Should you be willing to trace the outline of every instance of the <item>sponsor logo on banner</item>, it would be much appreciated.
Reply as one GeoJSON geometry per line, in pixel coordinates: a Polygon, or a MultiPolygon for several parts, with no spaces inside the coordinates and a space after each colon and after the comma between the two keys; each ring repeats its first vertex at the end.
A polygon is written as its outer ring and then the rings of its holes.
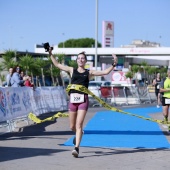
{"type": "Polygon", "coordinates": [[[44,88],[39,87],[34,90],[31,89],[33,88],[24,87],[20,88],[22,87],[15,88],[9,87],[11,88],[0,88],[0,121],[11,120],[18,117],[27,115],[31,112],[32,112],[37,115],[39,115],[43,113],[66,110],[68,109],[66,96],[65,91],[62,87],[42,87],[44,88]]]}
{"type": "Polygon", "coordinates": [[[31,106],[30,100],[30,96],[28,91],[23,91],[23,95],[22,99],[23,105],[24,105],[26,110],[30,108],[29,107],[31,106]]]}
{"type": "Polygon", "coordinates": [[[0,90],[0,111],[4,114],[2,115],[6,116],[6,108],[5,110],[6,106],[6,100],[5,95],[1,89],[0,90]]]}
{"type": "Polygon", "coordinates": [[[121,84],[126,83],[124,84],[130,83],[130,79],[128,78],[126,78],[125,74],[127,73],[125,72],[120,71],[118,72],[113,72],[112,77],[112,82],[115,84],[121,84]]]}

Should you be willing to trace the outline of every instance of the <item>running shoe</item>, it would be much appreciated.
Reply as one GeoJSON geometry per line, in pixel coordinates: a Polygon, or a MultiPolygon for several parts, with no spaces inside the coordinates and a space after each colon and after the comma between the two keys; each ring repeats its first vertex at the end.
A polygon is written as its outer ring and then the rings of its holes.
{"type": "Polygon", "coordinates": [[[79,148],[77,147],[76,146],[72,152],[72,155],[77,158],[79,154],[79,148]]]}

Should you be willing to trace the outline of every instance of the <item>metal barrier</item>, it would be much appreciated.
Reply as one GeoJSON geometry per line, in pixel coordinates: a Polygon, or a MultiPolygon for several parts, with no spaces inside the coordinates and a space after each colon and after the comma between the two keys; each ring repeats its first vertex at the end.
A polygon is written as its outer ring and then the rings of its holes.
{"type": "Polygon", "coordinates": [[[124,105],[135,104],[139,104],[140,102],[138,94],[136,91],[136,89],[134,85],[130,85],[128,84],[126,85],[114,85],[113,88],[114,95],[113,98],[114,98],[113,100],[115,105],[124,105]]]}
{"type": "Polygon", "coordinates": [[[0,123],[0,134],[2,134],[7,132],[11,132],[15,131],[16,128],[20,128],[21,126],[21,125],[19,126],[17,125],[21,124],[21,122],[26,122],[24,124],[22,123],[22,127],[23,126],[27,126],[30,125],[29,119],[28,116],[21,116],[23,117],[18,117],[14,119],[1,122],[0,123]]]}
{"type": "MultiPolygon", "coordinates": [[[[141,104],[152,103],[156,102],[156,98],[155,93],[152,92],[152,95],[149,91],[147,86],[137,86],[133,84],[124,84],[120,85],[104,86],[103,86],[99,89],[98,93],[100,98],[105,101],[105,102],[115,106],[118,105],[122,105],[137,104],[141,104]]],[[[99,103],[95,102],[91,105],[94,106],[101,106],[99,103]]],[[[90,101],[94,101],[91,97],[90,100],[90,101]]]]}
{"type": "Polygon", "coordinates": [[[113,98],[112,97],[112,87],[106,86],[104,86],[100,88],[101,94],[101,98],[103,98],[106,103],[108,100],[111,101],[109,99],[113,98]]]}
{"type": "Polygon", "coordinates": [[[16,128],[20,128],[20,125],[25,126],[25,122],[27,127],[28,124],[29,126],[29,121],[28,116],[30,112],[32,112],[37,115],[38,115],[50,112],[60,111],[67,110],[68,106],[66,97],[66,93],[63,87],[59,86],[55,87],[43,87],[41,88],[39,87],[34,90],[31,90],[33,89],[27,87],[17,88],[7,87],[9,88],[0,88],[1,101],[0,118],[0,133],[11,132],[15,130],[16,128]]]}

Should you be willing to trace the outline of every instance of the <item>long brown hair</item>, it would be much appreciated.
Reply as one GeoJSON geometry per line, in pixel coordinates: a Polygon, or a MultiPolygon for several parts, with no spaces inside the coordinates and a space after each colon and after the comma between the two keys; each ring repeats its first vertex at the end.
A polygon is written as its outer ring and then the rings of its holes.
{"type": "Polygon", "coordinates": [[[17,72],[17,68],[19,67],[19,75],[21,71],[21,67],[17,65],[17,66],[14,67],[12,73],[11,77],[13,74],[13,73],[17,72]]]}

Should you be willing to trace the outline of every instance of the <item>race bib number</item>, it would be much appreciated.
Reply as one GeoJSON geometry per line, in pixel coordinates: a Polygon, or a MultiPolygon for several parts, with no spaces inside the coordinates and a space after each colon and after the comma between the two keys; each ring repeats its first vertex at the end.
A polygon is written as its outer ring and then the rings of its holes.
{"type": "Polygon", "coordinates": [[[160,89],[160,87],[161,86],[157,85],[157,89],[160,89]]]}
{"type": "Polygon", "coordinates": [[[165,104],[170,104],[170,99],[165,98],[167,99],[165,99],[165,104]]]}
{"type": "Polygon", "coordinates": [[[75,93],[71,93],[70,96],[70,102],[73,103],[83,103],[84,101],[84,94],[75,93]]]}

